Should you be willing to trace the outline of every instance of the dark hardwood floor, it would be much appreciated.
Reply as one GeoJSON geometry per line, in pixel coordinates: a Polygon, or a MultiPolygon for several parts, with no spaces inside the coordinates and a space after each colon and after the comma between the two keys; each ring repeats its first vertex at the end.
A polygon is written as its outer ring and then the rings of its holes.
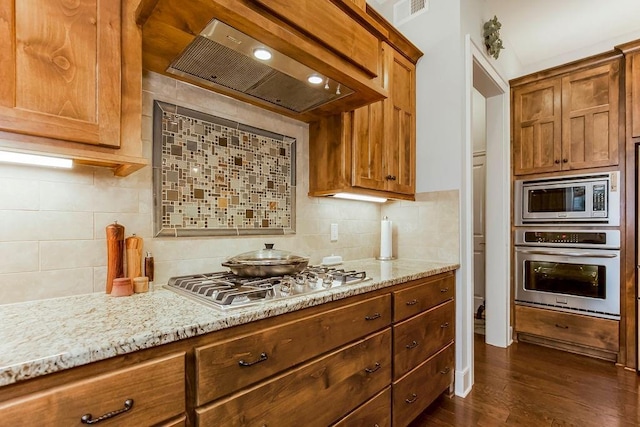
{"type": "Polygon", "coordinates": [[[466,398],[442,396],[418,419],[410,427],[439,426],[577,426],[583,427],[640,426],[640,380],[637,374],[615,366],[611,363],[526,343],[515,343],[506,350],[484,344],[484,335],[475,335],[475,385],[466,398]]]}

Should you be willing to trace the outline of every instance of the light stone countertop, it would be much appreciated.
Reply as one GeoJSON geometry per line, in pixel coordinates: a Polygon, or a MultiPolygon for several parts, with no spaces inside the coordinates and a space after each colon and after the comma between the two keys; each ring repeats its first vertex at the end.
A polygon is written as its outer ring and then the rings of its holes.
{"type": "Polygon", "coordinates": [[[0,387],[5,385],[147,348],[286,313],[421,278],[457,269],[460,265],[416,260],[379,261],[369,259],[345,262],[339,268],[365,270],[372,280],[352,285],[338,287],[243,308],[221,311],[164,289],[128,297],[114,297],[99,293],[5,305],[0,306],[0,387]]]}

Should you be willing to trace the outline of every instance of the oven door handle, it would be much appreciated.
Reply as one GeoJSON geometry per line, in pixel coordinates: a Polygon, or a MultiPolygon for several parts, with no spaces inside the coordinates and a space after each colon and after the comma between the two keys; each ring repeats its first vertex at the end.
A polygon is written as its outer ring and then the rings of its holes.
{"type": "Polygon", "coordinates": [[[602,258],[615,258],[619,255],[615,254],[595,254],[587,252],[559,252],[536,250],[520,250],[520,252],[528,254],[548,255],[559,256],[579,257],[602,258]]]}

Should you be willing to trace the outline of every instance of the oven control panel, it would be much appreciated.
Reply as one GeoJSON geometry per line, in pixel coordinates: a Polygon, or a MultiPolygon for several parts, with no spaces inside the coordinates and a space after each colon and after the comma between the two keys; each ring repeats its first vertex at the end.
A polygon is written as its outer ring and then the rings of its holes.
{"type": "Polygon", "coordinates": [[[567,232],[563,231],[559,232],[553,231],[526,231],[524,234],[524,243],[563,243],[587,245],[606,245],[607,241],[607,234],[603,232],[583,232],[577,231],[567,232]]]}

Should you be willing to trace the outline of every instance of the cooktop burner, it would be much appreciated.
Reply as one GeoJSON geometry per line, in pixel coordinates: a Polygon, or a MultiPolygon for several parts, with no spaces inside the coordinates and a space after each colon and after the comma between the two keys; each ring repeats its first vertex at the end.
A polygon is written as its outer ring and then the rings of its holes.
{"type": "Polygon", "coordinates": [[[252,305],[303,294],[307,294],[335,287],[358,283],[371,280],[364,271],[349,271],[329,267],[311,266],[300,273],[290,276],[280,276],[264,278],[240,277],[230,272],[220,272],[174,277],[170,278],[167,285],[168,289],[220,309],[224,310],[252,305]]]}

